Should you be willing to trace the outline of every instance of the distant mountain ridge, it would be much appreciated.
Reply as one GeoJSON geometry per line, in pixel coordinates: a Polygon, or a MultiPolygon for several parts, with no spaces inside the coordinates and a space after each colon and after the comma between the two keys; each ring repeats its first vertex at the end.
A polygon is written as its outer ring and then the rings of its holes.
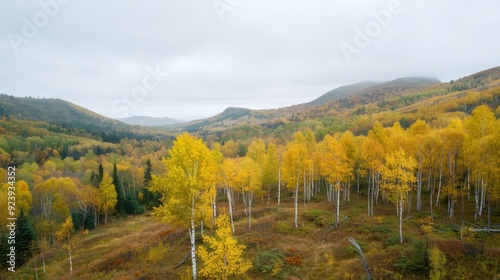
{"type": "Polygon", "coordinates": [[[69,126],[75,128],[85,128],[92,127],[105,129],[123,125],[120,121],[105,117],[87,109],[67,101],[61,99],[24,97],[16,97],[4,94],[0,94],[0,116],[12,116],[23,119],[27,119],[46,122],[66,127],[69,126]]]}
{"type": "Polygon", "coordinates": [[[366,82],[362,82],[344,86],[339,87],[332,90],[326,93],[314,100],[308,103],[312,105],[320,105],[330,101],[346,97],[354,94],[362,90],[381,84],[380,82],[364,81],[366,82]]]}
{"type": "MultiPolygon", "coordinates": [[[[21,119],[28,119],[47,122],[65,128],[68,133],[76,129],[85,131],[98,138],[111,142],[116,142],[125,137],[136,137],[144,128],[124,123],[128,122],[134,125],[147,126],[154,126],[153,132],[177,133],[183,131],[204,134],[222,131],[239,127],[259,127],[270,130],[309,120],[328,118],[330,123],[337,122],[335,127],[341,127],[351,115],[354,120],[365,115],[401,110],[407,105],[409,112],[416,112],[427,105],[448,102],[445,96],[455,93],[452,98],[460,98],[466,95],[469,90],[480,91],[500,87],[500,66],[444,83],[434,78],[425,78],[411,77],[396,79],[385,83],[373,82],[364,82],[340,87],[326,93],[309,103],[274,109],[258,110],[243,108],[230,107],[215,116],[186,123],[169,118],[133,117],[123,122],[108,118],[69,102],[59,99],[40,99],[29,97],[23,98],[0,94],[0,117],[13,117],[21,119]],[[168,127],[168,130],[156,130],[156,127],[168,127]]],[[[491,106],[495,106],[500,103],[499,99],[493,99],[491,106]]],[[[460,110],[466,111],[468,107],[460,110]]]]}
{"type": "Polygon", "coordinates": [[[185,123],[185,121],[175,119],[166,117],[160,118],[160,117],[138,116],[132,116],[132,117],[117,119],[120,121],[131,125],[150,126],[168,126],[172,125],[185,123]]]}
{"type": "Polygon", "coordinates": [[[259,126],[270,129],[310,119],[318,119],[338,116],[340,114],[347,114],[362,115],[366,112],[379,112],[396,110],[400,106],[409,105],[437,95],[445,95],[451,92],[473,89],[482,89],[500,85],[500,67],[496,67],[473,74],[448,83],[442,82],[435,78],[423,77],[407,77],[395,79],[387,82],[372,82],[368,81],[340,87],[326,93],[311,102],[282,108],[261,110],[229,107],[221,113],[211,117],[173,126],[173,132],[184,131],[206,133],[226,130],[242,126],[259,126]]]}
{"type": "Polygon", "coordinates": [[[123,138],[136,139],[150,139],[166,134],[166,130],[161,130],[149,131],[140,127],[138,128],[111,118],[106,117],[67,101],[60,99],[47,98],[17,97],[4,94],[0,94],[0,117],[11,118],[11,117],[24,120],[40,121],[45,122],[51,125],[49,130],[57,132],[81,136],[90,137],[104,142],[117,143],[123,138]]]}
{"type": "Polygon", "coordinates": [[[442,82],[434,78],[416,77],[406,77],[393,80],[385,83],[379,82],[367,81],[344,86],[339,87],[324,94],[318,98],[307,104],[314,105],[319,105],[335,100],[355,95],[359,95],[368,94],[374,91],[378,91],[382,89],[389,88],[398,90],[398,91],[418,88],[440,83],[442,82]]]}

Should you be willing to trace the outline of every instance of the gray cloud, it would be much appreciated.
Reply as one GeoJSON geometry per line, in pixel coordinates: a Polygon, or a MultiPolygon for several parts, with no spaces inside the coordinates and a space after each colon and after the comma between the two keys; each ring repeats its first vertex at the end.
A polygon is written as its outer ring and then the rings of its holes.
{"type": "Polygon", "coordinates": [[[141,86],[148,73],[147,68],[160,67],[161,71],[170,73],[154,89],[149,91],[129,109],[129,115],[167,116],[186,120],[214,115],[230,105],[253,108],[272,108],[307,102],[338,86],[365,80],[384,81],[406,76],[431,76],[446,81],[499,65],[500,54],[497,50],[500,40],[500,19],[496,14],[500,7],[500,2],[489,0],[478,3],[467,1],[443,1],[379,0],[338,1],[318,0],[304,1],[292,0],[284,1],[242,0],[240,4],[224,14],[224,21],[220,20],[211,0],[155,1],[65,1],[43,27],[38,27],[33,37],[20,44],[17,55],[8,37],[15,33],[23,38],[24,18],[33,23],[33,16],[44,12],[39,3],[63,3],[63,0],[40,0],[40,2],[9,1],[0,12],[0,63],[0,92],[21,96],[25,95],[65,99],[109,117],[119,117],[122,113],[113,110],[112,104],[124,95],[130,97],[137,86],[141,86]],[[387,9],[395,1],[399,4],[400,12],[392,15],[388,24],[381,27],[365,46],[347,60],[340,47],[343,42],[355,47],[356,28],[363,30],[376,20],[373,14],[387,9]]]}

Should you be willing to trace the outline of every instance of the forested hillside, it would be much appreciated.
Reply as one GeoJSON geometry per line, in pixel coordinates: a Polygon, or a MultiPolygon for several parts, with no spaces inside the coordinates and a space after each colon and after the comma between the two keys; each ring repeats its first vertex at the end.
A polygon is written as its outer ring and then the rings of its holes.
{"type": "Polygon", "coordinates": [[[15,207],[0,213],[2,279],[264,279],[367,279],[369,274],[375,279],[492,279],[500,276],[500,67],[447,83],[409,85],[407,80],[365,88],[362,92],[318,105],[300,105],[274,110],[256,110],[229,108],[219,115],[168,131],[117,124],[111,140],[102,135],[116,124],[81,108],[54,112],[72,117],[55,119],[41,107],[31,113],[23,113],[34,100],[1,96],[2,117],[0,121],[0,165],[3,179],[0,197],[6,206],[10,196],[15,198],[15,207]],[[15,235],[15,275],[9,272],[10,237],[15,235]],[[16,230],[8,230],[9,217],[16,217],[16,230]],[[99,120],[100,127],[90,125],[99,120]]]}
{"type": "MultiPolygon", "coordinates": [[[[106,142],[118,143],[122,138],[137,139],[145,139],[152,140],[158,135],[166,135],[165,131],[157,129],[142,129],[105,117],[69,102],[58,99],[31,98],[31,97],[20,98],[4,94],[0,94],[0,116],[8,120],[12,119],[38,121],[46,123],[45,128],[52,132],[82,136],[106,142]]],[[[24,135],[29,135],[29,133],[23,131],[24,135]]]]}
{"type": "MultiPolygon", "coordinates": [[[[286,130],[288,139],[298,125],[304,127],[319,124],[330,132],[350,130],[356,134],[366,134],[376,119],[386,126],[392,125],[395,121],[400,121],[405,128],[420,118],[430,122],[440,119],[458,115],[462,113],[470,114],[473,107],[482,104],[489,104],[493,109],[499,105],[500,77],[500,66],[446,83],[431,79],[402,78],[390,82],[372,86],[359,91],[350,92],[347,96],[320,104],[314,103],[297,105],[279,109],[261,110],[252,110],[241,108],[229,108],[222,113],[213,117],[180,125],[173,131],[178,132],[186,131],[199,133],[203,135],[215,135],[219,137],[229,131],[237,131],[243,128],[249,131],[259,130],[260,135],[276,133],[286,130]],[[434,112],[429,116],[428,111],[434,112]]],[[[260,136],[255,134],[250,137],[260,136]]]]}

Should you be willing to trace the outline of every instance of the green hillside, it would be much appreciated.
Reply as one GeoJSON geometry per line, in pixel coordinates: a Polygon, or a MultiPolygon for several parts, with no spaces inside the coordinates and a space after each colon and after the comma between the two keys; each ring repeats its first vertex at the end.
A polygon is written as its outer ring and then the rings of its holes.
{"type": "Polygon", "coordinates": [[[52,131],[78,136],[82,136],[105,142],[118,143],[122,138],[137,139],[146,139],[150,140],[167,135],[166,130],[159,128],[143,128],[123,123],[119,121],[105,117],[72,103],[59,99],[38,99],[30,97],[23,98],[0,94],[0,118],[4,117],[8,119],[13,118],[21,120],[26,120],[42,122],[48,124],[47,128],[52,131]]]}

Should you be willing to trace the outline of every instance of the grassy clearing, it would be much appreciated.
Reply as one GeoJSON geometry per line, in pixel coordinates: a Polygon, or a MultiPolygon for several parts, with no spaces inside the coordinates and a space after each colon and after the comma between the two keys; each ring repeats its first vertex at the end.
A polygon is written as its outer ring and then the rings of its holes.
{"type": "MultiPolygon", "coordinates": [[[[445,253],[447,260],[446,269],[448,277],[460,279],[491,279],[500,278],[500,234],[491,234],[466,232],[464,241],[459,240],[460,234],[457,228],[458,221],[449,221],[442,210],[435,210],[439,218],[432,221],[432,234],[426,235],[421,226],[429,223],[428,212],[417,213],[412,211],[412,218],[403,223],[404,244],[399,244],[396,210],[393,204],[381,202],[375,207],[375,217],[366,217],[365,197],[352,194],[350,202],[342,202],[340,215],[348,217],[336,228],[331,227],[334,219],[334,205],[320,199],[315,202],[299,206],[299,229],[293,228],[293,203],[286,200],[278,209],[274,203],[267,207],[267,202],[258,201],[253,210],[252,227],[247,228],[247,219],[240,204],[234,214],[236,235],[239,243],[247,246],[244,257],[253,262],[254,266],[246,275],[247,279],[367,279],[357,250],[348,242],[348,237],[353,236],[361,246],[368,261],[374,279],[428,279],[428,260],[419,261],[419,247],[421,252],[435,246],[445,253]]],[[[177,269],[172,269],[189,250],[188,232],[184,229],[175,229],[157,221],[149,215],[117,219],[110,224],[91,231],[85,236],[81,231],[75,236],[78,240],[74,254],[74,279],[181,279],[189,274],[190,260],[177,269]],[[166,253],[160,261],[149,260],[148,253],[158,247],[160,242],[166,246],[166,253]]],[[[62,248],[56,247],[50,252],[45,276],[41,267],[41,256],[36,256],[39,279],[69,279],[68,256],[62,248]]],[[[2,279],[35,279],[34,261],[32,261],[13,276],[0,275],[2,279]]],[[[494,224],[500,224],[500,217],[496,215],[492,217],[494,224]]],[[[220,200],[219,207],[226,207],[225,202],[220,200]]],[[[212,234],[211,229],[205,229],[205,234],[212,234]]],[[[202,244],[202,239],[198,235],[197,244],[202,244]]]]}

